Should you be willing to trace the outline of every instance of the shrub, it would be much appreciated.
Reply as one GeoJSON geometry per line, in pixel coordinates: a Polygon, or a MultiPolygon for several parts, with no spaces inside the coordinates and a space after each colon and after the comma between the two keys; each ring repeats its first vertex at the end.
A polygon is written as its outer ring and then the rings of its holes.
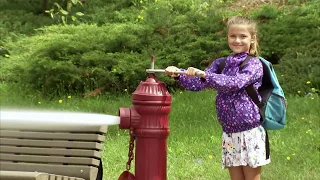
{"type": "Polygon", "coordinates": [[[40,29],[44,32],[30,38],[26,38],[14,44],[8,45],[12,53],[14,58],[6,59],[4,63],[7,65],[3,72],[7,72],[9,76],[23,83],[31,85],[31,87],[48,94],[64,93],[67,91],[76,91],[81,94],[86,90],[91,90],[104,86],[110,91],[118,91],[125,88],[131,89],[138,84],[138,79],[141,79],[145,72],[140,69],[145,69],[147,61],[141,61],[143,57],[140,50],[146,45],[144,38],[148,32],[146,28],[133,24],[109,24],[99,28],[95,25],[65,26],[52,26],[40,29]],[[21,76],[17,77],[18,73],[21,76]]]}
{"type": "Polygon", "coordinates": [[[311,92],[315,93],[319,93],[320,85],[320,70],[319,72],[320,62],[318,57],[313,57],[309,55],[296,52],[292,52],[292,53],[285,55],[282,59],[281,65],[276,67],[280,83],[285,91],[289,94],[293,94],[306,95],[311,92]]]}
{"type": "MultiPolygon", "coordinates": [[[[227,16],[246,13],[259,22],[260,34],[261,55],[275,64],[278,74],[283,75],[279,78],[286,92],[295,93],[299,90],[307,91],[311,87],[305,85],[306,80],[312,82],[312,86],[318,89],[319,85],[317,80],[319,69],[315,60],[318,55],[319,43],[319,15],[317,11],[320,7],[315,0],[299,6],[279,7],[269,5],[255,10],[245,11],[224,11],[223,3],[219,1],[204,2],[200,0],[196,1],[185,1],[180,0],[168,1],[146,1],[111,1],[107,4],[102,1],[89,1],[85,5],[83,21],[94,22],[77,25],[61,26],[57,25],[40,28],[34,36],[23,38],[18,41],[0,45],[4,49],[10,51],[10,58],[2,58],[1,78],[10,81],[19,81],[39,91],[50,94],[65,93],[71,91],[81,93],[102,87],[109,91],[116,92],[125,89],[132,92],[140,80],[144,80],[146,76],[144,70],[149,67],[149,60],[151,55],[156,55],[156,68],[164,68],[169,65],[175,65],[182,68],[192,66],[204,69],[213,59],[230,54],[226,40],[225,21],[227,16]],[[300,74],[298,79],[296,73],[298,68],[300,74]],[[295,87],[293,82],[301,85],[295,87]]],[[[173,90],[179,86],[170,78],[161,76],[161,80],[167,84],[169,89],[173,90]]],[[[17,28],[21,33],[23,28],[17,28]]],[[[232,1],[227,1],[228,5],[232,1]]],[[[30,29],[35,27],[30,25],[30,29]]]]}
{"type": "Polygon", "coordinates": [[[292,51],[298,51],[299,53],[301,47],[309,46],[311,44],[315,41],[319,41],[319,30],[318,28],[320,24],[320,17],[318,12],[317,14],[317,10],[320,6],[318,3],[311,3],[309,4],[302,5],[298,8],[294,8],[289,11],[287,10],[283,10],[279,13],[277,17],[270,20],[263,20],[259,27],[260,27],[261,38],[262,54],[269,56],[273,53],[277,54],[280,58],[286,54],[292,51]]]}
{"type": "Polygon", "coordinates": [[[319,83],[320,69],[318,58],[318,53],[320,38],[319,34],[320,18],[319,13],[316,12],[320,7],[319,3],[311,2],[289,10],[287,9],[281,11],[277,16],[272,19],[264,19],[260,26],[261,36],[262,55],[268,58],[275,63],[279,63],[276,68],[279,70],[278,74],[281,74],[280,80],[283,87],[286,92],[296,94],[298,91],[300,95],[309,93],[311,88],[319,89],[320,85],[319,83]],[[312,84],[305,85],[309,80],[312,84]]]}
{"type": "Polygon", "coordinates": [[[30,35],[34,34],[36,28],[38,28],[45,25],[50,25],[51,23],[52,25],[50,17],[41,16],[37,16],[33,13],[31,12],[27,12],[23,10],[17,10],[13,11],[5,9],[0,11],[0,35],[1,33],[0,45],[6,44],[5,43],[6,39],[11,38],[15,40],[17,35],[22,34],[26,35],[30,35]]]}

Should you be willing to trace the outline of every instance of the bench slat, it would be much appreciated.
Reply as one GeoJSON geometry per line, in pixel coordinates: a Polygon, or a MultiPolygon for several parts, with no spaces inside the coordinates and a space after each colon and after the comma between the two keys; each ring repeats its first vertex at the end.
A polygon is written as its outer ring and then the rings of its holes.
{"type": "Polygon", "coordinates": [[[95,159],[93,158],[73,157],[53,156],[46,156],[26,155],[22,155],[8,154],[0,153],[0,160],[3,161],[10,161],[28,163],[48,163],[46,164],[54,163],[79,165],[93,165],[98,167],[99,165],[100,160],[95,159]]]}
{"type": "Polygon", "coordinates": [[[49,174],[45,173],[31,172],[13,171],[0,171],[0,179],[3,180],[48,180],[49,176],[49,174]]]}
{"type": "Polygon", "coordinates": [[[0,171],[0,179],[3,180],[55,180],[60,179],[62,180],[62,178],[69,180],[83,180],[85,179],[74,177],[69,177],[57,175],[44,173],[34,172],[15,171],[0,171]]]}
{"type": "Polygon", "coordinates": [[[69,166],[64,165],[60,165],[42,164],[19,163],[5,162],[1,162],[0,160],[0,166],[2,171],[27,171],[31,172],[35,171],[40,172],[45,172],[51,174],[57,174],[63,176],[77,177],[82,178],[88,180],[95,180],[97,175],[98,169],[99,168],[86,166],[72,165],[67,165],[69,166]]]}
{"type": "Polygon", "coordinates": [[[6,146],[0,146],[0,153],[9,153],[24,154],[47,155],[55,155],[68,156],[87,157],[101,158],[102,154],[101,151],[92,150],[78,149],[74,149],[54,148],[44,148],[28,147],[24,147],[6,146]]]}
{"type": "Polygon", "coordinates": [[[57,175],[49,174],[49,179],[47,180],[60,180],[58,179],[65,180],[85,180],[83,178],[71,177],[57,175]]]}
{"type": "MultiPolygon", "coordinates": [[[[55,124],[53,124],[53,126],[44,125],[42,121],[38,121],[42,123],[39,127],[34,125],[34,122],[20,125],[22,124],[16,125],[17,121],[12,121],[15,123],[9,123],[8,120],[3,121],[5,122],[1,122],[1,129],[21,130],[26,131],[38,131],[53,132],[59,132],[57,131],[64,132],[77,132],[90,133],[94,132],[95,133],[99,133],[103,134],[107,132],[108,128],[108,125],[86,125],[74,123],[74,125],[70,125],[70,124],[66,126],[55,124]]],[[[90,119],[86,120],[90,122],[90,119]]]]}
{"type": "Polygon", "coordinates": [[[28,132],[24,131],[4,130],[0,130],[0,137],[7,138],[14,138],[33,139],[37,139],[56,140],[73,140],[92,141],[102,142],[105,140],[105,136],[104,135],[96,134],[76,133],[66,133],[58,132],[60,133],[48,132],[28,132]]]}
{"type": "Polygon", "coordinates": [[[77,148],[82,149],[93,149],[102,150],[103,148],[103,144],[98,143],[94,142],[87,142],[67,141],[60,141],[38,140],[18,139],[4,138],[0,138],[0,145],[9,145],[18,146],[37,147],[59,147],[77,149],[77,148]]]}

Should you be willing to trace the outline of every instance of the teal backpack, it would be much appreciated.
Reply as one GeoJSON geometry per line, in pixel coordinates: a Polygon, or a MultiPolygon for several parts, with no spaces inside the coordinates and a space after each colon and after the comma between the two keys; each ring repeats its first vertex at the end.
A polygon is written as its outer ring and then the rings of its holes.
{"type": "MultiPolygon", "coordinates": [[[[261,57],[258,57],[262,63],[263,67],[263,73],[262,84],[260,88],[259,86],[258,92],[254,89],[253,85],[250,85],[245,88],[248,95],[259,108],[261,117],[262,126],[267,130],[276,130],[284,128],[286,124],[286,100],[282,89],[279,83],[275,72],[270,62],[261,57]],[[262,99],[260,103],[257,92],[259,93],[262,99]]],[[[220,75],[225,66],[226,57],[219,65],[218,72],[220,75]]],[[[240,66],[240,71],[244,66],[253,56],[247,56],[240,66]]]]}

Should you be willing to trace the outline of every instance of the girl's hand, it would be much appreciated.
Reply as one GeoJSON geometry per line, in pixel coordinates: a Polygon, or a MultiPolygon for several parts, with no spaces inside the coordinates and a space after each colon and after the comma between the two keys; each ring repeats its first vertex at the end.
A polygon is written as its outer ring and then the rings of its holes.
{"type": "Polygon", "coordinates": [[[189,77],[199,76],[205,78],[206,74],[204,71],[198,69],[193,67],[189,67],[186,72],[186,76],[189,77]]]}
{"type": "Polygon", "coordinates": [[[177,77],[180,75],[175,73],[175,72],[180,71],[180,69],[174,66],[168,66],[165,70],[165,74],[170,75],[172,77],[177,77]]]}

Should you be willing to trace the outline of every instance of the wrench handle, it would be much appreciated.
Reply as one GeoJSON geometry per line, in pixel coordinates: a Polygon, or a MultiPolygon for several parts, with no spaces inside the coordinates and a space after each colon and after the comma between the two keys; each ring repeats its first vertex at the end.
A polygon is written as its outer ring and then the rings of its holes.
{"type": "MultiPolygon", "coordinates": [[[[165,73],[165,70],[163,69],[146,69],[146,72],[149,73],[165,73]]],[[[204,73],[199,71],[200,72],[196,72],[196,76],[200,76],[204,75],[204,73]]],[[[174,73],[179,74],[185,74],[185,71],[177,71],[174,73]]]]}

